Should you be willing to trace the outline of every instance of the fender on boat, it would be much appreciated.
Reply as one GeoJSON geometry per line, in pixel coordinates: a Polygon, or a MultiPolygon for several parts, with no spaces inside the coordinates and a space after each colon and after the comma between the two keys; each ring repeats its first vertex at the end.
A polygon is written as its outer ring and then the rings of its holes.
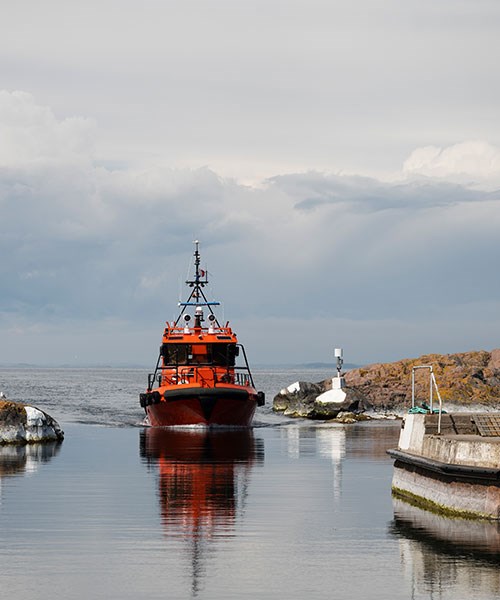
{"type": "Polygon", "coordinates": [[[174,401],[189,398],[211,398],[220,399],[227,398],[238,399],[244,401],[249,398],[250,394],[247,390],[243,389],[218,387],[212,388],[199,388],[187,387],[185,388],[171,388],[164,391],[163,396],[166,401],[174,401]]]}

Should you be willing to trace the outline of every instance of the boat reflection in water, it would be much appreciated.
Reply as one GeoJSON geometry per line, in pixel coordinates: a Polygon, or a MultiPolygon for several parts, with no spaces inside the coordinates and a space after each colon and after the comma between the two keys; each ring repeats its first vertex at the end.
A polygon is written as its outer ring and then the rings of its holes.
{"type": "Polygon", "coordinates": [[[417,594],[432,594],[431,598],[451,598],[455,597],[494,598],[500,597],[500,575],[498,567],[500,563],[500,523],[487,520],[471,520],[447,517],[415,507],[401,500],[393,498],[394,520],[391,526],[391,533],[397,536],[400,541],[401,562],[405,577],[413,583],[413,588],[417,594]]]}
{"type": "Polygon", "coordinates": [[[182,537],[189,542],[190,559],[192,564],[192,594],[196,595],[200,586],[200,577],[204,571],[203,560],[209,549],[209,544],[218,538],[233,536],[237,520],[243,516],[251,470],[254,465],[263,462],[264,456],[263,440],[254,438],[253,430],[244,428],[231,430],[203,429],[180,429],[151,427],[141,431],[141,455],[148,465],[158,467],[160,508],[164,531],[168,537],[182,537]]]}

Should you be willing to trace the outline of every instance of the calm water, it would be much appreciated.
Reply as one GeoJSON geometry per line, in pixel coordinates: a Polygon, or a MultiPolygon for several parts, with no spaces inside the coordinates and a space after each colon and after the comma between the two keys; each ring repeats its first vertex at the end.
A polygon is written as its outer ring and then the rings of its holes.
{"type": "MultiPolygon", "coordinates": [[[[67,437],[60,446],[0,447],[0,598],[23,600],[110,598],[123,599],[189,598],[212,599],[256,598],[419,599],[492,599],[500,597],[500,532],[495,524],[444,519],[390,499],[392,464],[384,451],[396,444],[400,425],[394,421],[346,426],[291,420],[272,414],[268,406],[258,410],[255,427],[247,431],[215,431],[157,430],[140,426],[143,415],[136,398],[146,382],[144,370],[24,370],[0,369],[0,387],[10,398],[30,401],[58,419],[67,437]]],[[[275,392],[297,379],[318,381],[328,373],[255,372],[258,387],[266,392],[270,402],[275,392]]]]}

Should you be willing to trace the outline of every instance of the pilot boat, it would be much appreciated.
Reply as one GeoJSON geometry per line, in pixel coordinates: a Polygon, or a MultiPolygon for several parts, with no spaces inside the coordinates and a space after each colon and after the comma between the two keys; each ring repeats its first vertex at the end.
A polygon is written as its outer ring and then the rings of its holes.
{"type": "Polygon", "coordinates": [[[149,374],[147,391],[140,394],[140,403],[147,415],[147,420],[151,426],[250,426],[257,406],[263,405],[265,400],[264,393],[256,391],[244,348],[228,323],[221,325],[213,309],[221,302],[208,301],[204,289],[208,283],[208,272],[200,268],[201,261],[198,241],[195,241],[194,262],[194,277],[185,282],[190,291],[187,300],[179,303],[180,313],[175,321],[166,324],[154,373],[149,374]]]}

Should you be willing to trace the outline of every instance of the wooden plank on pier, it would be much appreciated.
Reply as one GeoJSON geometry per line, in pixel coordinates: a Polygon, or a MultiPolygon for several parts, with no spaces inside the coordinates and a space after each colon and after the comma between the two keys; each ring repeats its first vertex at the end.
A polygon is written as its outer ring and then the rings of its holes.
{"type": "Polygon", "coordinates": [[[486,437],[500,437],[500,415],[484,415],[475,415],[474,420],[477,427],[481,436],[486,437]]]}

